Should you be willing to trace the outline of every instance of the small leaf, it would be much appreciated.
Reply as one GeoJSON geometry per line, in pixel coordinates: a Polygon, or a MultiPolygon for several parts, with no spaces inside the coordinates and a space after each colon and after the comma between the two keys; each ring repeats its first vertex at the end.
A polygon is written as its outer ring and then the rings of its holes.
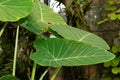
{"type": "Polygon", "coordinates": [[[117,53],[119,51],[119,47],[117,46],[113,46],[112,48],[112,52],[115,53],[117,53]]]}
{"type": "Polygon", "coordinates": [[[108,6],[104,9],[107,10],[108,10],[108,11],[117,9],[117,7],[115,6],[108,6]]]}
{"type": "Polygon", "coordinates": [[[118,74],[119,70],[119,68],[118,67],[114,67],[113,69],[112,67],[112,73],[114,74],[118,74]]]}
{"type": "Polygon", "coordinates": [[[111,61],[107,61],[109,62],[104,62],[104,67],[110,67],[111,63],[111,61]]]}
{"type": "Polygon", "coordinates": [[[114,1],[112,0],[108,0],[106,1],[110,4],[114,4],[114,1]]]}
{"type": "Polygon", "coordinates": [[[82,42],[73,41],[64,39],[60,39],[50,38],[51,39],[47,39],[43,40],[45,39],[40,40],[42,39],[37,39],[34,44],[35,49],[36,47],[36,52],[30,55],[30,59],[31,59],[38,64],[44,66],[51,66],[55,67],[66,66],[73,66],[86,65],[95,64],[103,62],[108,61],[114,58],[114,55],[111,53],[105,50],[95,47],[92,46],[84,43],[82,42]]]}
{"type": "Polygon", "coordinates": [[[117,15],[114,13],[110,13],[112,14],[108,14],[108,17],[112,20],[116,20],[117,19],[117,15]]]}
{"type": "Polygon", "coordinates": [[[120,72],[120,66],[118,70],[119,70],[119,74],[120,72]]]}
{"type": "Polygon", "coordinates": [[[120,19],[120,14],[117,14],[117,17],[119,21],[120,19]]]}
{"type": "Polygon", "coordinates": [[[112,62],[111,66],[115,67],[116,66],[119,64],[119,58],[115,57],[117,58],[115,58],[110,62],[112,62]]]}
{"type": "Polygon", "coordinates": [[[11,75],[6,75],[2,77],[1,76],[0,80],[21,80],[11,75]]]}
{"type": "Polygon", "coordinates": [[[116,12],[116,13],[120,13],[120,9],[119,8],[116,12]]]}

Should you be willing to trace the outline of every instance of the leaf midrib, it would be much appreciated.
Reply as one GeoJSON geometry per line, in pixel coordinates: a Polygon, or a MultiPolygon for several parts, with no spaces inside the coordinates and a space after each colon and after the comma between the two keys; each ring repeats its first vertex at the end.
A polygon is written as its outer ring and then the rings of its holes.
{"type": "MultiPolygon", "coordinates": [[[[58,58],[60,59],[54,58],[55,59],[52,58],[51,60],[49,59],[45,59],[42,61],[58,61],[64,60],[68,59],[68,60],[72,59],[76,59],[80,58],[78,59],[82,58],[86,58],[87,57],[87,58],[91,57],[89,58],[94,57],[92,58],[97,57],[95,55],[91,55],[93,56],[80,56],[76,57],[78,56],[74,57],[70,57],[64,58],[58,58]]],[[[97,56],[98,57],[102,56],[101,57],[106,55],[100,55],[98,56],[97,54],[97,56]]]]}
{"type": "Polygon", "coordinates": [[[40,6],[40,11],[41,11],[40,15],[41,17],[41,21],[43,21],[43,16],[42,7],[39,3],[38,5],[40,6]]]}

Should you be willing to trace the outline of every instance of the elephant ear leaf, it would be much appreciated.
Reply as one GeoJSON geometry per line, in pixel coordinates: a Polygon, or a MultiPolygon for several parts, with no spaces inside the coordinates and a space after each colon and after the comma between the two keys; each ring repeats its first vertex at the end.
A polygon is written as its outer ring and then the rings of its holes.
{"type": "Polygon", "coordinates": [[[105,50],[101,49],[97,47],[94,47],[90,45],[86,44],[82,42],[73,41],[64,39],[59,39],[51,38],[49,39],[44,39],[46,40],[41,39],[37,39],[34,44],[35,49],[36,47],[36,52],[30,55],[30,58],[35,62],[40,65],[45,66],[51,66],[55,67],[66,66],[75,66],[86,65],[95,64],[103,62],[108,61],[114,58],[114,55],[111,53],[105,50]]]}
{"type": "Polygon", "coordinates": [[[0,0],[0,21],[6,22],[9,21],[14,22],[12,21],[17,21],[21,18],[26,17],[31,11],[33,7],[33,2],[34,4],[33,0],[0,0]]]}
{"type": "Polygon", "coordinates": [[[59,24],[50,26],[50,30],[51,28],[53,32],[58,32],[56,33],[62,36],[62,37],[66,39],[73,40],[86,43],[87,44],[89,44],[96,47],[107,50],[110,49],[108,44],[101,38],[96,35],[86,31],[76,28],[66,25],[57,25],[59,24]]]}
{"type": "Polygon", "coordinates": [[[28,21],[27,26],[23,26],[26,28],[36,34],[39,35],[38,32],[39,34],[41,30],[45,30],[48,26],[48,25],[53,24],[66,24],[66,23],[62,17],[58,14],[57,14],[49,7],[45,4],[39,1],[40,0],[35,0],[35,5],[32,11],[28,17],[28,21]]]}

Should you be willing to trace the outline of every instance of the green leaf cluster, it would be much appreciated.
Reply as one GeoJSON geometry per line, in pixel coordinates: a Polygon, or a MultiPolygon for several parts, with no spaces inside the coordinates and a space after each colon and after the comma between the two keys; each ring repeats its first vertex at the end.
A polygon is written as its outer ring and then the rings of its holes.
{"type": "Polygon", "coordinates": [[[120,52],[120,46],[115,46],[115,44],[112,48],[112,52],[115,53],[116,53],[120,52]]]}
{"type": "MultiPolygon", "coordinates": [[[[114,76],[116,76],[120,74],[120,68],[119,65],[120,65],[120,56],[119,56],[119,52],[120,52],[120,46],[117,46],[115,45],[112,48],[111,50],[113,53],[116,54],[116,57],[113,60],[104,63],[104,67],[106,67],[107,68],[106,71],[109,71],[110,70],[112,74],[114,74],[114,76]],[[110,68],[108,69],[108,68],[110,68]]],[[[119,80],[120,78],[115,78],[115,80],[119,80]]],[[[106,73],[107,74],[107,73],[106,73]]],[[[112,78],[111,78],[112,79],[112,78]]]]}
{"type": "MultiPolygon", "coordinates": [[[[111,53],[112,52],[117,56],[112,60],[104,63],[104,65],[105,69],[103,73],[103,79],[101,80],[120,80],[119,73],[120,75],[120,66],[119,68],[120,64],[120,53],[119,55],[120,51],[120,47],[119,40],[115,40],[114,38],[114,44],[111,49],[111,53]]],[[[98,22],[98,24],[101,24],[107,21],[111,21],[120,20],[120,11],[119,7],[120,3],[120,0],[106,0],[107,6],[104,8],[108,14],[107,14],[106,18],[101,21],[98,22]]]]}
{"type": "Polygon", "coordinates": [[[114,67],[113,69],[112,67],[112,72],[113,74],[117,74],[120,73],[120,68],[118,67],[114,67]]]}
{"type": "Polygon", "coordinates": [[[105,10],[110,11],[116,10],[118,8],[115,6],[107,6],[105,9],[105,10]]]}
{"type": "Polygon", "coordinates": [[[120,1],[118,0],[117,1],[113,0],[109,0],[105,1],[109,4],[105,7],[105,9],[108,13],[105,19],[102,20],[97,23],[100,24],[101,24],[107,21],[120,20],[120,10],[118,6],[120,3],[120,1]]]}
{"type": "Polygon", "coordinates": [[[108,18],[111,20],[118,20],[116,19],[120,20],[120,16],[119,12],[120,14],[120,9],[118,9],[118,10],[112,13],[108,14],[108,18]]]}
{"type": "Polygon", "coordinates": [[[120,61],[120,57],[117,57],[112,60],[104,63],[104,67],[111,67],[109,66],[115,67],[119,65],[120,61]]]}

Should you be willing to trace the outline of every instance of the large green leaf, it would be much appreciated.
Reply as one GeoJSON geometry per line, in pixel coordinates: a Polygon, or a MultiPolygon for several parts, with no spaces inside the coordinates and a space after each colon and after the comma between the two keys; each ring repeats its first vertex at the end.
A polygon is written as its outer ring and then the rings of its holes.
{"type": "Polygon", "coordinates": [[[81,42],[83,42],[87,44],[89,44],[93,46],[98,47],[103,49],[108,50],[109,48],[108,44],[101,38],[96,35],[86,31],[75,28],[67,25],[53,25],[49,28],[56,32],[63,37],[67,39],[74,40],[81,42]]]}
{"type": "Polygon", "coordinates": [[[15,21],[19,20],[19,19],[24,17],[28,15],[32,9],[33,5],[33,0],[0,0],[0,21],[15,21]]]}
{"type": "Polygon", "coordinates": [[[38,24],[40,22],[45,22],[43,23],[49,24],[60,23],[65,24],[65,22],[63,18],[61,17],[59,16],[61,15],[56,14],[52,9],[45,4],[39,1],[40,0],[35,0],[35,4],[34,8],[29,17],[30,17],[30,20],[32,20],[36,22],[38,24]]]}
{"type": "Polygon", "coordinates": [[[82,42],[73,41],[69,40],[61,39],[50,38],[48,39],[44,39],[46,40],[41,39],[37,39],[34,44],[35,49],[36,47],[36,52],[30,55],[30,58],[35,62],[40,65],[45,66],[51,66],[55,67],[66,66],[72,66],[87,65],[99,63],[104,62],[110,60],[114,58],[114,55],[111,53],[105,50],[95,47],[92,46],[84,43],[82,42]]]}
{"type": "Polygon", "coordinates": [[[28,22],[27,26],[24,27],[31,31],[37,34],[38,32],[38,31],[43,30],[48,27],[49,24],[65,24],[65,22],[63,18],[59,15],[54,12],[53,10],[43,3],[42,4],[39,0],[35,0],[35,5],[33,10],[28,17],[28,22]],[[34,30],[30,28],[33,27],[34,29],[34,30]],[[36,32],[37,30],[37,33],[36,32]]]}

